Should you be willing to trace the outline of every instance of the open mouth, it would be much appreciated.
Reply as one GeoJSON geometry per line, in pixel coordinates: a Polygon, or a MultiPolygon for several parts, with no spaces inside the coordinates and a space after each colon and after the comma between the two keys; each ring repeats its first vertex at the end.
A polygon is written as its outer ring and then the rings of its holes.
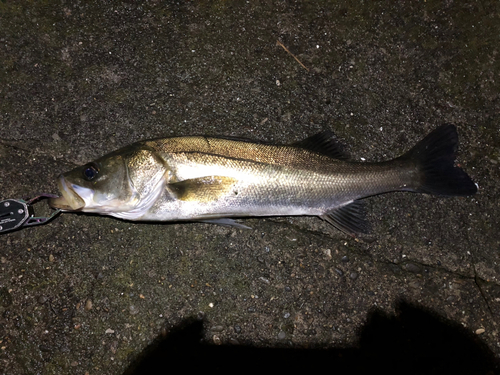
{"type": "Polygon", "coordinates": [[[53,208],[60,209],[66,211],[74,211],[83,209],[85,206],[85,202],[75,191],[72,185],[67,183],[63,176],[61,175],[58,181],[58,186],[62,196],[55,198],[51,198],[49,201],[50,206],[53,208]]]}

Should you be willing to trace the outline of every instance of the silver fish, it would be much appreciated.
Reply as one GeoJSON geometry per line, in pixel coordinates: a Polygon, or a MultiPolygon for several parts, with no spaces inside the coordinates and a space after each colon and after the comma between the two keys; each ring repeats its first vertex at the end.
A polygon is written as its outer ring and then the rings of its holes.
{"type": "Polygon", "coordinates": [[[250,142],[238,139],[193,136],[156,139],[134,143],[61,175],[58,182],[62,196],[51,200],[51,206],[65,210],[102,214],[128,220],[155,221],[202,221],[233,225],[239,225],[230,218],[243,217],[304,215],[319,216],[343,231],[349,233],[366,232],[368,227],[360,199],[378,194],[394,191],[406,191],[454,196],[473,195],[477,190],[476,185],[464,171],[453,164],[459,138],[454,125],[443,125],[431,133],[405,154],[392,160],[378,163],[347,161],[330,131],[320,133],[295,144],[282,146],[250,142]]]}

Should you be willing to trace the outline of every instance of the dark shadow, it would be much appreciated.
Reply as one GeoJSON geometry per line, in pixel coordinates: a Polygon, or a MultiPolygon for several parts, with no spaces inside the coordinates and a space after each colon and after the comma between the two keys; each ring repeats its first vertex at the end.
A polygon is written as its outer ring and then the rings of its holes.
{"type": "Polygon", "coordinates": [[[150,346],[127,370],[124,375],[134,375],[184,373],[294,373],[301,372],[310,374],[317,373],[354,374],[358,373],[375,374],[457,374],[492,375],[500,373],[499,361],[480,338],[466,330],[462,326],[439,317],[435,314],[401,301],[398,305],[396,316],[388,315],[376,310],[370,314],[368,321],[361,331],[358,346],[350,348],[315,349],[279,348],[266,348],[238,345],[216,345],[203,343],[203,321],[188,321],[165,338],[150,346]]]}

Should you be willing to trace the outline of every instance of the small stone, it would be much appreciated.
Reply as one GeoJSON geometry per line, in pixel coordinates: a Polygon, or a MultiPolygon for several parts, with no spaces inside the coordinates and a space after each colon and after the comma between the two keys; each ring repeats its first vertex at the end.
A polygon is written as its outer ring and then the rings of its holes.
{"type": "Polygon", "coordinates": [[[415,273],[420,273],[421,271],[421,267],[413,263],[408,263],[405,265],[405,269],[410,272],[415,273]]]}
{"type": "Polygon", "coordinates": [[[337,268],[335,268],[336,273],[340,276],[343,276],[344,272],[343,274],[343,271],[337,268]]]}
{"type": "Polygon", "coordinates": [[[345,263],[348,262],[350,261],[348,260],[350,260],[348,256],[343,256],[341,259],[341,261],[345,263]]]}
{"type": "Polygon", "coordinates": [[[220,338],[218,337],[220,336],[214,335],[213,335],[212,339],[215,345],[220,345],[222,343],[220,338]]]}
{"type": "Polygon", "coordinates": [[[88,299],[85,304],[85,310],[89,311],[90,310],[92,309],[93,305],[92,300],[90,299],[88,299]]]}
{"type": "Polygon", "coordinates": [[[109,328],[107,329],[106,329],[105,333],[108,334],[113,334],[115,331],[109,328]]]}
{"type": "Polygon", "coordinates": [[[239,325],[235,325],[234,328],[235,333],[237,333],[237,334],[241,333],[241,327],[239,325]]]}
{"type": "Polygon", "coordinates": [[[353,280],[357,279],[359,276],[360,275],[356,272],[351,272],[350,274],[350,278],[353,280]]]}
{"type": "Polygon", "coordinates": [[[474,332],[478,335],[483,334],[485,331],[485,329],[483,328],[479,328],[481,329],[478,329],[474,332]]]}
{"type": "Polygon", "coordinates": [[[284,331],[280,331],[278,335],[278,339],[280,339],[281,340],[286,338],[286,333],[284,331]]]}
{"type": "Polygon", "coordinates": [[[55,259],[53,255],[51,253],[49,256],[49,262],[54,262],[55,259]]]}
{"type": "Polygon", "coordinates": [[[270,284],[270,282],[267,278],[263,277],[259,277],[259,280],[267,284],[270,284]]]}
{"type": "Polygon", "coordinates": [[[134,305],[130,305],[129,310],[131,315],[136,315],[139,311],[139,309],[134,305]]]}
{"type": "Polygon", "coordinates": [[[216,332],[221,332],[225,329],[224,328],[222,325],[218,325],[213,327],[212,326],[211,331],[216,332]]]}
{"type": "Polygon", "coordinates": [[[43,304],[47,301],[47,298],[44,296],[40,296],[37,301],[38,303],[43,304]]]}
{"type": "Polygon", "coordinates": [[[110,345],[110,349],[113,354],[117,354],[116,353],[118,346],[118,341],[112,341],[114,342],[110,345]]]}

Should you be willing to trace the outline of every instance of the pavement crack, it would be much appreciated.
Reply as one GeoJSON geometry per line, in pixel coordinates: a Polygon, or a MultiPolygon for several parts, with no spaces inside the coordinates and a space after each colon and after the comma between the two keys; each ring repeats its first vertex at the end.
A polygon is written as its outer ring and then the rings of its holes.
{"type": "Polygon", "coordinates": [[[10,149],[17,150],[26,152],[30,152],[34,151],[32,149],[24,148],[16,144],[11,143],[14,142],[22,142],[20,141],[12,141],[0,139],[0,144],[4,146],[5,147],[12,148],[10,149]]]}
{"type": "Polygon", "coordinates": [[[486,294],[481,285],[482,279],[478,276],[476,272],[475,266],[473,263],[474,277],[474,282],[479,291],[479,292],[481,296],[484,300],[489,312],[492,318],[494,315],[493,310],[491,307],[486,294]]]}

